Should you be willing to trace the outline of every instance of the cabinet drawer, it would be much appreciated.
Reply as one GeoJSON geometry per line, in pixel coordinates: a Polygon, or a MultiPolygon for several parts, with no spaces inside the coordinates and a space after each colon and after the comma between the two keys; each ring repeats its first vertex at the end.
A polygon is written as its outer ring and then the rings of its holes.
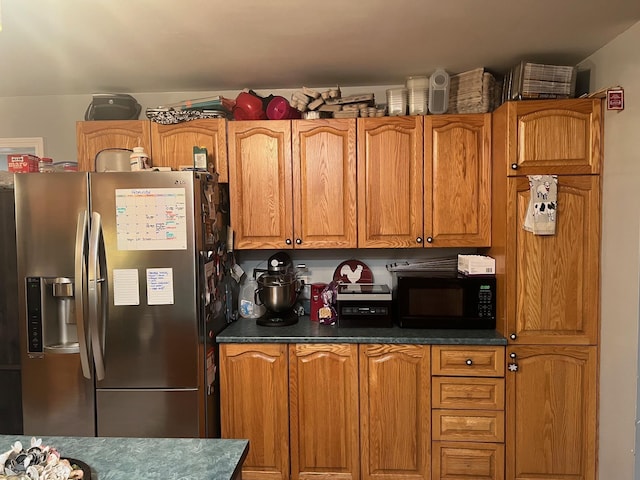
{"type": "Polygon", "coordinates": [[[504,442],[504,413],[500,411],[456,410],[433,410],[432,415],[432,430],[433,440],[466,441],[489,442],[504,442]]]}
{"type": "Polygon", "coordinates": [[[499,377],[504,377],[504,347],[480,346],[434,346],[432,349],[432,375],[499,377]]]}
{"type": "Polygon", "coordinates": [[[433,442],[433,480],[504,480],[504,446],[500,444],[494,444],[488,443],[484,444],[456,442],[433,442]]]}
{"type": "Polygon", "coordinates": [[[432,408],[459,409],[469,409],[504,410],[504,379],[498,378],[441,377],[440,377],[432,377],[432,408]]]}

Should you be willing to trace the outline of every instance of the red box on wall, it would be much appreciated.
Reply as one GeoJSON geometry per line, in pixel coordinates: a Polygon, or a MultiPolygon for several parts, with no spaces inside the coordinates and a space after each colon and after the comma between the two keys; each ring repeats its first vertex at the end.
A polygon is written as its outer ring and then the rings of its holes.
{"type": "Polygon", "coordinates": [[[40,158],[34,155],[26,154],[11,154],[7,155],[7,159],[8,171],[16,173],[22,173],[39,172],[39,164],[40,158]]]}

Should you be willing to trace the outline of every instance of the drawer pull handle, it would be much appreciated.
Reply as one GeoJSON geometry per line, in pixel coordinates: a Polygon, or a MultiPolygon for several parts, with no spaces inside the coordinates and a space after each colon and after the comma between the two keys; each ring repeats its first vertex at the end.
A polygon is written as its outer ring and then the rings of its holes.
{"type": "Polygon", "coordinates": [[[472,359],[467,359],[465,362],[466,364],[470,366],[474,364],[473,363],[472,359]]]}
{"type": "Polygon", "coordinates": [[[511,167],[513,170],[517,170],[518,169],[518,165],[517,163],[513,163],[512,162],[511,167]]]}
{"type": "Polygon", "coordinates": [[[513,333],[510,335],[510,339],[512,340],[516,340],[517,336],[515,333],[513,333]]]}
{"type": "Polygon", "coordinates": [[[516,353],[512,352],[509,354],[510,358],[515,359],[516,357],[516,353]]]}

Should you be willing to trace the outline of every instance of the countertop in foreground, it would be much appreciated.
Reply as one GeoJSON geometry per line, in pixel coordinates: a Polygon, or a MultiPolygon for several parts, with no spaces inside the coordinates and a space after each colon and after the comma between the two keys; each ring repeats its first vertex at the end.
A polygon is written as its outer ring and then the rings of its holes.
{"type": "MultiPolygon", "coordinates": [[[[248,440],[165,438],[146,438],[90,437],[36,436],[42,439],[42,444],[55,447],[62,456],[79,460],[89,465],[92,471],[92,480],[177,480],[181,479],[198,480],[229,480],[240,478],[240,470],[248,451],[248,440]]],[[[31,436],[0,435],[0,452],[4,453],[9,450],[14,442],[19,440],[25,449],[30,446],[31,436]]]]}
{"type": "Polygon", "coordinates": [[[290,326],[258,326],[255,320],[242,318],[226,327],[217,337],[217,343],[379,343],[402,344],[439,344],[462,345],[507,345],[507,339],[494,330],[428,329],[405,329],[394,326],[390,328],[341,328],[337,326],[324,325],[312,321],[306,316],[299,318],[298,323],[290,326]]]}

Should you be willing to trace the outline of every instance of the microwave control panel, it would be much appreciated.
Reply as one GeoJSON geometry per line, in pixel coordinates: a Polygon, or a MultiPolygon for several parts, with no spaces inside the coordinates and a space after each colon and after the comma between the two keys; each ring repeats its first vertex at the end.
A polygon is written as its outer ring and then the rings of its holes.
{"type": "Polygon", "coordinates": [[[478,317],[483,318],[493,318],[495,315],[495,311],[493,297],[493,291],[490,285],[481,285],[479,290],[478,297],[478,317]]]}

